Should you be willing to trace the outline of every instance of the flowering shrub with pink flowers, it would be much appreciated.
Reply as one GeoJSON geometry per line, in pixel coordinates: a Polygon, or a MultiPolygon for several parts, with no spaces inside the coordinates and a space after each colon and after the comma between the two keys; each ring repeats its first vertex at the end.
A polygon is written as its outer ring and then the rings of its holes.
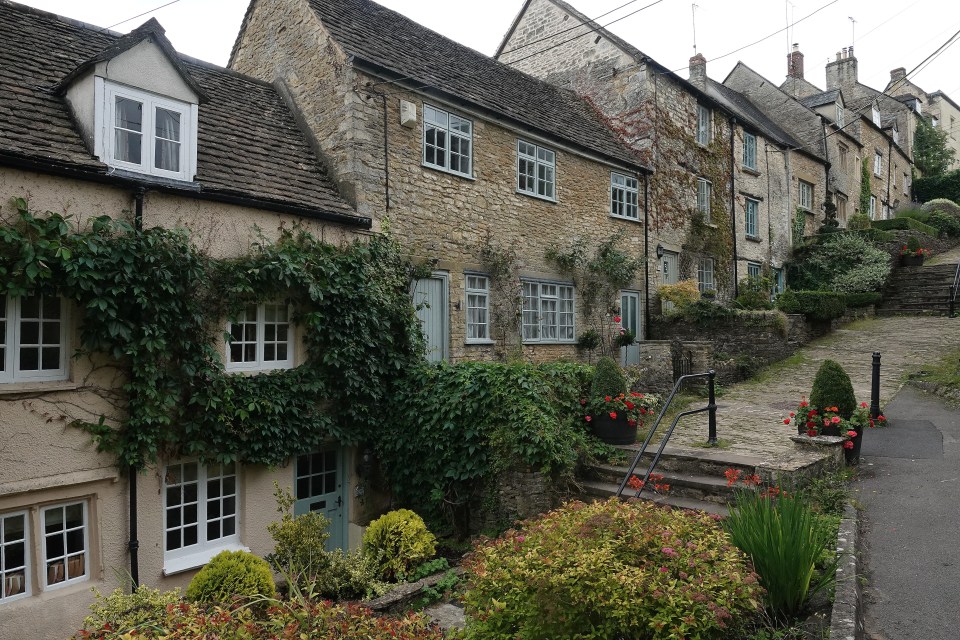
{"type": "Polygon", "coordinates": [[[717,639],[735,637],[737,628],[760,612],[763,593],[745,555],[731,545],[716,518],[701,512],[669,509],[643,501],[610,501],[589,503],[571,502],[493,540],[482,540],[465,562],[467,626],[465,636],[468,640],[542,640],[560,638],[629,638],[662,640],[678,638],[717,639]]]}

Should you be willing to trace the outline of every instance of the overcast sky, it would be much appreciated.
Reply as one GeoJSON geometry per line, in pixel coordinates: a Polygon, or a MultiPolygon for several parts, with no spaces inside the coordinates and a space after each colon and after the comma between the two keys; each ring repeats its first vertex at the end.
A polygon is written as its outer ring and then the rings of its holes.
{"type": "MultiPolygon", "coordinates": [[[[664,65],[687,77],[686,64],[693,52],[695,14],[697,50],[708,58],[708,75],[720,82],[739,59],[778,84],[784,79],[789,44],[796,41],[805,55],[806,79],[824,88],[824,65],[838,50],[854,42],[861,82],[881,90],[886,86],[891,68],[905,67],[909,72],[960,29],[960,1],[943,0],[697,0],[695,12],[690,1],[671,0],[567,0],[580,11],[606,25],[617,19],[608,28],[664,65]],[[769,39],[726,57],[721,56],[769,35],[769,39]],[[795,23],[789,32],[784,30],[788,18],[795,23]]],[[[175,0],[171,5],[113,27],[116,31],[127,32],[153,16],[166,28],[167,35],[179,52],[225,66],[248,0],[175,0]]],[[[522,5],[524,0],[382,0],[381,3],[432,29],[488,55],[493,54],[522,5]]],[[[27,4],[106,28],[164,4],[165,0],[24,0],[27,4]]],[[[954,44],[911,78],[926,91],[942,90],[960,102],[960,44],[954,44]]]]}

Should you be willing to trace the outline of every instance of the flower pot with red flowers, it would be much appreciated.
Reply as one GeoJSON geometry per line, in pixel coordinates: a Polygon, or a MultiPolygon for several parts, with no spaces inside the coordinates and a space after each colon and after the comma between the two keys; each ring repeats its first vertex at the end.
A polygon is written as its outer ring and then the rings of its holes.
{"type": "Polygon", "coordinates": [[[799,435],[806,435],[810,437],[822,436],[835,436],[843,438],[844,455],[847,466],[858,464],[863,433],[868,428],[872,428],[885,422],[885,417],[881,415],[874,421],[870,416],[867,403],[861,402],[848,418],[841,417],[836,406],[826,407],[821,410],[810,405],[806,399],[802,399],[796,411],[791,413],[782,421],[788,425],[796,422],[799,435]]]}
{"type": "Polygon", "coordinates": [[[902,266],[922,266],[926,256],[930,253],[928,249],[922,248],[919,241],[915,236],[911,236],[906,244],[901,247],[900,253],[902,266]]]}
{"type": "Polygon", "coordinates": [[[646,417],[654,412],[657,401],[657,397],[637,392],[628,392],[625,376],[616,361],[609,357],[604,357],[599,360],[595,370],[590,398],[581,399],[581,404],[585,409],[584,421],[588,424],[591,433],[607,444],[618,445],[632,444],[636,440],[638,428],[642,427],[646,417]]]}

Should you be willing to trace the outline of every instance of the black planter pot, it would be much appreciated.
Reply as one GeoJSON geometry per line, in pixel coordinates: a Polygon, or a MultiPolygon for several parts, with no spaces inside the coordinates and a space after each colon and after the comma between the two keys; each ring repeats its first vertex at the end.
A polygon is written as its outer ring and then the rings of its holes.
{"type": "Polygon", "coordinates": [[[924,263],[925,256],[921,255],[901,255],[901,266],[922,266],[924,263]]]}
{"type": "Polygon", "coordinates": [[[853,466],[858,465],[859,462],[863,430],[856,433],[858,434],[849,441],[853,442],[853,448],[845,448],[844,451],[845,461],[848,466],[853,466]]]}
{"type": "Polygon", "coordinates": [[[603,442],[612,445],[620,445],[631,444],[636,441],[637,431],[637,425],[630,426],[625,415],[618,415],[616,419],[612,419],[608,414],[593,415],[590,424],[591,432],[603,442]]]}
{"type": "Polygon", "coordinates": [[[828,426],[820,426],[820,435],[829,436],[840,436],[840,430],[839,426],[832,424],[828,426]]]}

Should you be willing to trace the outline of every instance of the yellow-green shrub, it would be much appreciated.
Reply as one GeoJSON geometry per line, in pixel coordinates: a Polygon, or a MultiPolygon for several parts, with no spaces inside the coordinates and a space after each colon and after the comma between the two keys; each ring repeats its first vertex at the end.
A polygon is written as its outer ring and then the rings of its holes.
{"type": "Polygon", "coordinates": [[[387,579],[401,579],[415,566],[433,556],[435,552],[436,539],[429,531],[420,516],[408,509],[400,509],[387,513],[370,523],[363,536],[363,550],[377,564],[382,576],[387,579]]]}
{"type": "Polygon", "coordinates": [[[151,623],[163,615],[168,605],[181,603],[182,597],[180,589],[164,592],[141,585],[133,592],[129,594],[118,588],[108,595],[104,595],[94,587],[95,602],[90,605],[91,614],[83,619],[84,629],[89,632],[108,626],[117,632],[123,632],[151,623]]]}
{"type": "Polygon", "coordinates": [[[271,597],[275,595],[276,590],[270,566],[264,559],[245,551],[224,551],[217,555],[194,576],[187,588],[186,595],[189,600],[197,602],[231,602],[234,598],[271,597]]]}
{"type": "Polygon", "coordinates": [[[613,499],[589,504],[572,502],[492,541],[479,544],[465,564],[467,585],[465,600],[468,616],[466,638],[480,640],[616,639],[653,640],[696,638],[702,640],[731,637],[735,628],[760,610],[762,591],[743,554],[732,546],[716,520],[709,515],[665,508],[641,501],[623,502],[613,499]]]}
{"type": "Polygon", "coordinates": [[[687,279],[674,284],[661,285],[657,290],[659,296],[662,302],[668,302],[673,303],[678,310],[683,308],[699,300],[701,296],[696,280],[692,279],[687,279]]]}

